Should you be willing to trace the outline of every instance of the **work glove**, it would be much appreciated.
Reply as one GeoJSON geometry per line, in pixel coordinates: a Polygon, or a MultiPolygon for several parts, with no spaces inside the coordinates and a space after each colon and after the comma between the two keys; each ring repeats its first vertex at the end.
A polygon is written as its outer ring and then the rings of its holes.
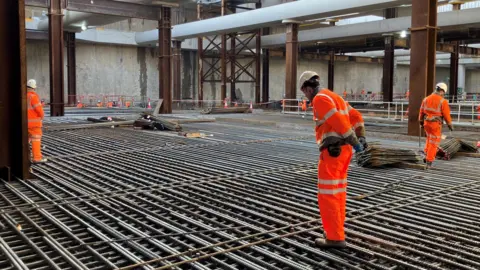
{"type": "Polygon", "coordinates": [[[358,140],[361,145],[362,143],[363,148],[366,149],[368,148],[368,144],[365,137],[361,136],[357,138],[359,139],[358,140]]]}
{"type": "Polygon", "coordinates": [[[339,144],[331,144],[333,145],[329,145],[327,149],[330,156],[335,158],[339,156],[341,152],[341,148],[339,144]]]}
{"type": "Polygon", "coordinates": [[[352,147],[354,148],[356,153],[360,153],[364,151],[364,148],[362,144],[360,143],[359,143],[354,146],[352,147]]]}
{"type": "Polygon", "coordinates": [[[453,131],[453,125],[452,124],[448,124],[448,127],[450,131],[453,131]]]}

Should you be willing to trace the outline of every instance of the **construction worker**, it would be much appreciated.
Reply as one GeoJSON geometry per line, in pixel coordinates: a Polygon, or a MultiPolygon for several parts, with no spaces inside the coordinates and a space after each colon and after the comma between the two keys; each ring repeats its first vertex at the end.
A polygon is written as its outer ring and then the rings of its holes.
{"type": "Polygon", "coordinates": [[[444,83],[438,83],[434,92],[423,100],[419,114],[419,121],[422,128],[424,128],[427,136],[426,143],[424,150],[426,156],[425,161],[427,165],[427,168],[431,168],[437,153],[439,143],[440,145],[443,120],[445,120],[450,131],[453,131],[453,127],[448,102],[444,97],[447,91],[447,85],[444,83]]]}
{"type": "Polygon", "coordinates": [[[347,93],[346,88],[343,93],[343,98],[346,99],[347,97],[347,93]]]}
{"type": "Polygon", "coordinates": [[[300,76],[299,83],[302,91],[311,102],[313,106],[314,119],[316,123],[315,131],[317,144],[319,145],[320,155],[318,165],[318,191],[317,195],[319,208],[326,239],[320,238],[314,240],[317,246],[328,248],[342,248],[346,247],[344,228],[346,201],[347,173],[352,156],[352,145],[356,152],[362,152],[365,148],[359,141],[353,130],[350,121],[349,105],[338,95],[327,89],[320,90],[319,85],[319,75],[312,71],[306,71],[300,76]]]}
{"type": "Polygon", "coordinates": [[[47,159],[43,158],[41,152],[42,123],[44,115],[43,107],[41,103],[38,95],[35,91],[37,86],[36,85],[36,80],[30,79],[27,83],[27,97],[28,119],[28,129],[29,141],[31,141],[32,149],[32,163],[43,163],[47,161],[47,159]]]}

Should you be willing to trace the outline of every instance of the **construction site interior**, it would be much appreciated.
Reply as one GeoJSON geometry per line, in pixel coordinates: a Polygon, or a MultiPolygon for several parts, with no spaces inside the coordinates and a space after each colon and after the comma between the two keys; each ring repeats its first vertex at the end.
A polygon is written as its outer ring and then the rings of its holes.
{"type": "Polygon", "coordinates": [[[53,269],[333,269],[480,269],[480,69],[480,1],[450,0],[10,0],[0,0],[0,269],[42,270],[53,269]],[[301,89],[300,75],[307,70],[318,73],[320,86],[336,93],[363,116],[368,147],[354,154],[349,165],[345,224],[346,248],[321,248],[315,240],[326,236],[317,201],[320,197],[319,156],[313,111],[301,89]],[[428,140],[418,118],[423,101],[442,82],[449,86],[445,96],[451,110],[453,132],[444,125],[434,167],[427,166],[421,154],[428,140]],[[35,89],[44,112],[41,140],[42,163],[36,164],[32,146],[40,138],[30,132],[31,88],[35,89]]]}

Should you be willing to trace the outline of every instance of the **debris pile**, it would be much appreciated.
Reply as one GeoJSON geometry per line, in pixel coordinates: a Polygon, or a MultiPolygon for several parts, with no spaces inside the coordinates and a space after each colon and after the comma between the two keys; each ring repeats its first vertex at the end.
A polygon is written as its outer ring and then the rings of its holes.
{"type": "Polygon", "coordinates": [[[141,118],[137,119],[134,123],[134,127],[138,127],[143,129],[158,130],[167,130],[176,131],[178,132],[182,130],[182,128],[179,124],[171,122],[149,114],[145,113],[141,114],[141,118]]]}
{"type": "Polygon", "coordinates": [[[404,163],[418,163],[422,161],[422,157],[412,150],[401,149],[391,148],[384,147],[376,144],[370,144],[368,148],[364,152],[356,154],[356,160],[358,165],[362,167],[372,168],[396,165],[404,163]]]}
{"type": "Polygon", "coordinates": [[[210,107],[203,111],[202,110],[202,114],[220,114],[239,113],[250,113],[251,111],[252,110],[248,107],[234,107],[224,108],[214,107],[210,107]]]}
{"type": "Polygon", "coordinates": [[[445,160],[449,160],[454,157],[457,152],[476,153],[477,153],[478,149],[476,145],[460,139],[453,138],[444,141],[441,143],[438,149],[437,156],[445,160]]]}

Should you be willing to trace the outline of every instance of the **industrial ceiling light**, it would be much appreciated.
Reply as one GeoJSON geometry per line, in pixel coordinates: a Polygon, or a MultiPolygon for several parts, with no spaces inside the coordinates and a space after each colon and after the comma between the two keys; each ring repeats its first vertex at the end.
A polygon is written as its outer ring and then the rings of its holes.
{"type": "Polygon", "coordinates": [[[84,23],[81,27],[82,31],[88,30],[87,29],[87,27],[84,23]]]}
{"type": "Polygon", "coordinates": [[[400,34],[401,39],[402,38],[406,38],[407,36],[407,31],[403,30],[400,34]]]}

